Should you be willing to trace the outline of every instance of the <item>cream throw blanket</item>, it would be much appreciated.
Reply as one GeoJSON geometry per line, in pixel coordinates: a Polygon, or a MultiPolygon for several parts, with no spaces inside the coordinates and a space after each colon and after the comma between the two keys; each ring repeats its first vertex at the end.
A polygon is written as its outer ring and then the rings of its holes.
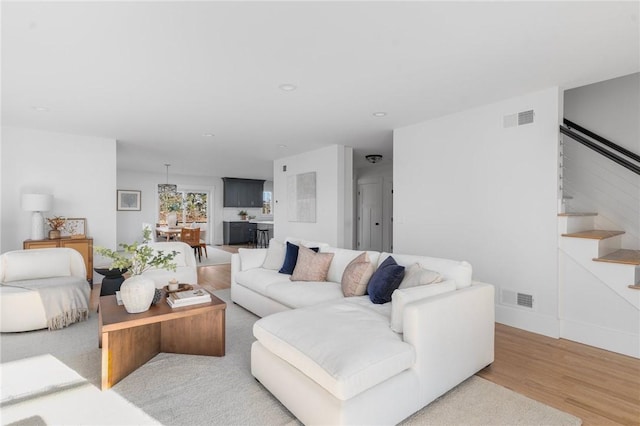
{"type": "Polygon", "coordinates": [[[61,277],[16,281],[10,283],[1,283],[5,287],[15,287],[29,290],[38,291],[42,300],[49,330],[54,330],[63,328],[73,323],[86,320],[89,316],[89,301],[90,289],[86,280],[79,277],[70,276],[66,277],[61,277]]]}

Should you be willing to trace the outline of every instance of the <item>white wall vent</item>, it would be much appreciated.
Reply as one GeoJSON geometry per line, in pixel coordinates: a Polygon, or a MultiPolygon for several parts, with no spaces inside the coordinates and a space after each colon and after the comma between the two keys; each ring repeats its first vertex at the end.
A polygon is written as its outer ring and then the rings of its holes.
{"type": "Polygon", "coordinates": [[[509,290],[501,289],[500,296],[500,303],[504,305],[516,306],[529,309],[533,309],[533,304],[534,300],[533,295],[528,294],[509,290]]]}
{"type": "Polygon", "coordinates": [[[503,118],[503,127],[506,128],[519,126],[527,124],[530,124],[534,122],[534,110],[530,110],[524,111],[518,113],[505,115],[503,118]]]}

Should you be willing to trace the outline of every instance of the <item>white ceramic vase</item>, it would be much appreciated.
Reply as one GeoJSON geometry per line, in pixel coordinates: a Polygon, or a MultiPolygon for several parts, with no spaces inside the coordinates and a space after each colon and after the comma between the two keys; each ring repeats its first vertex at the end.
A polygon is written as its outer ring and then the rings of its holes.
{"type": "Polygon", "coordinates": [[[169,212],[166,217],[167,223],[170,226],[176,226],[177,224],[177,213],[173,212],[169,212]]]}
{"type": "Polygon", "coordinates": [[[128,313],[138,313],[147,311],[150,307],[155,294],[155,284],[153,280],[144,277],[140,275],[134,275],[123,282],[120,289],[120,294],[125,308],[128,313]]]}

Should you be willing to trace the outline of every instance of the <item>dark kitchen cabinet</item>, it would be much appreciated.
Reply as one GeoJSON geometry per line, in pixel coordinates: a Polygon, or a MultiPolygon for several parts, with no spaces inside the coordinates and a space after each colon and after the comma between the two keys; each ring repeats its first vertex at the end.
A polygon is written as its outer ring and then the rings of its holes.
{"type": "Polygon", "coordinates": [[[233,221],[227,222],[226,220],[223,224],[223,241],[225,245],[236,244],[243,244],[255,242],[255,237],[257,226],[255,223],[251,223],[247,221],[233,221]]]}
{"type": "Polygon", "coordinates": [[[264,180],[247,179],[237,178],[230,178],[226,177],[223,178],[224,186],[224,198],[223,203],[225,207],[254,208],[260,208],[263,204],[263,196],[264,180]]]}

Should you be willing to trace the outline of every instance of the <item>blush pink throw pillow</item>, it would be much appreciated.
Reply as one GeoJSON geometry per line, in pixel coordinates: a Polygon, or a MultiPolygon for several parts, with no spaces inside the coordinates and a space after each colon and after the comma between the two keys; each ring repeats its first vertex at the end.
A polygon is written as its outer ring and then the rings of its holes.
{"type": "Polygon", "coordinates": [[[326,281],[327,275],[334,253],[317,253],[310,249],[301,245],[300,244],[296,265],[290,278],[291,281],[326,281]]]}
{"type": "Polygon", "coordinates": [[[365,294],[369,280],[374,272],[374,265],[369,260],[368,255],[365,251],[350,262],[345,269],[342,276],[341,283],[343,295],[346,297],[361,296],[365,294]]]}

